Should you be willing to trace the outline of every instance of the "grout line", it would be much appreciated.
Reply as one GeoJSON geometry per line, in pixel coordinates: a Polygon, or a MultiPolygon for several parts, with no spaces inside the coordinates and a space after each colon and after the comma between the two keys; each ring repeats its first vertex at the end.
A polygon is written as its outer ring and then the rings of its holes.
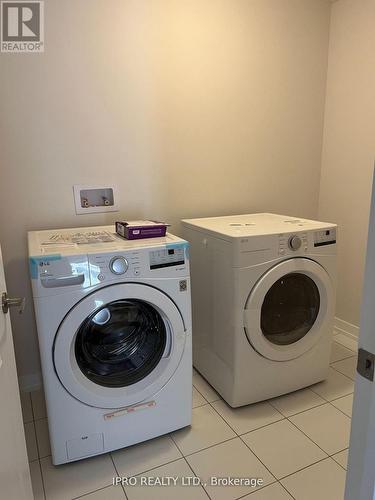
{"type": "MultiPolygon", "coordinates": [[[[278,411],[286,418],[290,417],[295,416],[318,407],[322,406],[328,402],[322,398],[323,400],[323,402],[319,402],[319,403],[309,408],[302,410],[296,412],[289,415],[286,415],[269,401],[268,401],[270,405],[278,411]]],[[[316,395],[317,395],[317,393],[313,393],[316,395]]]]}
{"type": "MultiPolygon", "coordinates": [[[[212,407],[216,412],[233,431],[239,437],[243,436],[250,433],[251,432],[262,429],[276,423],[286,419],[288,417],[286,417],[276,408],[271,405],[273,409],[274,409],[280,414],[281,418],[272,422],[262,425],[253,429],[249,431],[245,431],[244,433],[238,433],[230,424],[218,411],[213,405],[211,405],[212,407]]],[[[255,404],[253,405],[257,404],[259,403],[253,403],[255,404]]]]}
{"type": "MultiPolygon", "coordinates": [[[[35,423],[35,420],[34,423],[35,433],[38,456],[39,459],[44,458],[46,458],[41,456],[39,441],[38,436],[38,435],[35,423]]],[[[48,441],[50,441],[49,434],[48,435],[48,441]]]]}
{"type": "MultiPolygon", "coordinates": [[[[199,390],[193,383],[193,387],[204,400],[205,401],[208,403],[209,403],[208,401],[204,396],[200,390],[199,392],[199,390]]],[[[202,406],[204,405],[199,405],[202,406]]]]}
{"type": "MultiPolygon", "coordinates": [[[[222,419],[235,433],[250,451],[262,464],[268,471],[278,482],[286,477],[301,471],[331,457],[329,454],[316,443],[306,434],[293,423],[289,418],[284,416],[280,411],[271,404],[272,407],[277,411],[278,411],[283,418],[279,420],[263,426],[248,432],[241,435],[236,432],[236,431],[225,419],[216,409],[210,402],[210,405],[222,419]],[[325,455],[325,457],[307,466],[297,470],[290,474],[279,479],[277,479],[268,467],[262,461],[250,447],[242,438],[242,436],[266,427],[273,424],[281,421],[287,419],[292,425],[321,450],[325,455]]],[[[320,405],[318,407],[322,406],[330,402],[322,398],[325,402],[320,405]]],[[[303,413],[309,411],[317,407],[314,407],[299,413],[303,413]]],[[[188,455],[187,456],[193,455],[195,453],[188,455]]],[[[288,490],[287,489],[288,493],[290,493],[288,490]]],[[[335,453],[339,453],[339,451],[335,453]]],[[[269,400],[266,401],[269,402],[269,400]]],[[[333,406],[335,405],[330,405],[333,406]]],[[[220,444],[222,443],[217,443],[220,444]]],[[[217,445],[212,445],[215,446],[217,445]]],[[[203,450],[198,450],[201,451],[203,450]]]]}
{"type": "MultiPolygon", "coordinates": [[[[245,445],[250,451],[266,469],[277,482],[277,479],[272,473],[270,470],[263,462],[248,445],[244,441],[241,436],[236,431],[224,418],[216,409],[211,403],[210,405],[219,416],[232,430],[236,435],[245,445]]],[[[279,421],[281,421],[285,418],[281,418],[281,419],[277,421],[272,423],[275,423],[279,421]]],[[[262,427],[266,427],[269,425],[273,425],[271,423],[262,427]]],[[[282,417],[284,416],[279,412],[282,417]]]]}
{"type": "Polygon", "coordinates": [[[41,476],[42,482],[42,486],[45,500],[46,499],[47,499],[46,489],[45,484],[43,472],[41,461],[42,460],[38,459],[39,465],[41,476]]]}
{"type": "Polygon", "coordinates": [[[245,493],[245,494],[235,498],[235,500],[240,500],[244,498],[247,498],[247,496],[251,496],[250,495],[260,491],[270,486],[277,484],[278,481],[277,480],[261,487],[257,488],[249,493],[245,493]]]}
{"type": "MultiPolygon", "coordinates": [[[[119,473],[112,455],[112,452],[108,452],[108,454],[111,460],[115,470],[118,477],[122,477],[119,473]]],[[[125,496],[126,500],[128,500],[128,497],[126,493],[125,488],[123,484],[121,484],[121,487],[125,496]]]]}
{"type": "MultiPolygon", "coordinates": [[[[154,467],[152,467],[149,469],[142,471],[139,472],[132,476],[123,476],[125,477],[137,477],[148,473],[159,468],[173,463],[184,458],[184,456],[181,456],[175,459],[167,461],[169,462],[162,463],[154,467]]],[[[122,475],[118,474],[120,476],[118,477],[123,477],[122,475]]],[[[116,471],[117,473],[117,468],[116,471]]]]}
{"type": "MultiPolygon", "coordinates": [[[[332,402],[354,394],[354,389],[353,387],[353,391],[347,394],[341,395],[338,397],[331,400],[329,400],[325,397],[319,394],[312,389],[311,390],[316,394],[321,397],[324,401],[334,407],[336,410],[340,411],[340,412],[351,420],[352,418],[340,409],[335,406],[332,402]]],[[[341,374],[347,378],[349,378],[345,376],[347,375],[341,374]]],[[[351,378],[350,380],[353,382],[353,381],[351,378]]],[[[320,405],[318,406],[324,406],[322,405],[324,404],[320,405]]],[[[304,411],[308,411],[310,410],[306,410],[304,411]]]]}
{"type": "MultiPolygon", "coordinates": [[[[183,458],[186,463],[188,467],[192,472],[195,477],[199,477],[199,478],[201,477],[197,475],[193,468],[187,460],[185,456],[183,458]]],[[[211,500],[211,496],[208,493],[205,487],[202,484],[200,485],[203,490],[209,499],[211,500]]]]}
{"type": "MultiPolygon", "coordinates": [[[[224,443],[226,443],[235,439],[240,436],[236,435],[232,437],[216,443],[203,448],[197,450],[193,452],[186,454],[182,454],[182,457],[185,458],[189,457],[198,453],[209,449],[224,443]]],[[[175,442],[176,446],[178,445],[175,442]]]]}
{"type": "MultiPolygon", "coordinates": [[[[289,477],[295,475],[293,474],[299,473],[311,467],[331,458],[328,454],[327,456],[321,459],[316,461],[311,464],[304,467],[292,473],[286,475],[279,479],[280,482],[289,477]]],[[[287,491],[289,492],[288,489],[287,491]]]]}
{"type": "MultiPolygon", "coordinates": [[[[344,376],[348,378],[353,382],[355,382],[355,377],[354,379],[342,372],[333,366],[333,364],[329,366],[338,373],[339,373],[344,376]]],[[[349,359],[351,358],[347,358],[345,359],[349,359]]]]}
{"type": "Polygon", "coordinates": [[[288,493],[286,494],[289,494],[293,500],[297,500],[292,494],[281,482],[282,481],[278,481],[278,482],[283,489],[288,493]]]}
{"type": "Polygon", "coordinates": [[[341,453],[344,451],[348,450],[349,452],[349,448],[346,448],[330,456],[330,458],[331,458],[341,467],[346,471],[344,472],[347,472],[347,468],[346,468],[334,458],[334,455],[341,453]]]}
{"type": "MultiPolygon", "coordinates": [[[[72,500],[78,500],[92,494],[93,493],[97,493],[95,492],[106,490],[104,489],[109,488],[113,485],[108,485],[103,487],[102,487],[84,494],[77,497],[72,498],[72,500]]],[[[125,498],[127,499],[126,495],[125,493],[125,498]]]]}

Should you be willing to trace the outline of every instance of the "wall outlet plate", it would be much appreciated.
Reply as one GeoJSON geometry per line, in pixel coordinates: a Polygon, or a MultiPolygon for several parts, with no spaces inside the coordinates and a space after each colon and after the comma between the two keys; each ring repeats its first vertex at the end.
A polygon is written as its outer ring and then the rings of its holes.
{"type": "Polygon", "coordinates": [[[116,202],[117,194],[115,187],[108,185],[103,186],[81,185],[74,185],[73,188],[75,207],[76,214],[79,215],[93,213],[109,212],[118,211],[118,207],[116,202]]]}

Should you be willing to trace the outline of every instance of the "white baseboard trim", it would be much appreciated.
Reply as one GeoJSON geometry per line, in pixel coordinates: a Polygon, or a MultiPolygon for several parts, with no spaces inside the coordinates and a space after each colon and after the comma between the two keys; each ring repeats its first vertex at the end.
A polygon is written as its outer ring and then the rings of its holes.
{"type": "Polygon", "coordinates": [[[355,325],[345,321],[337,317],[335,317],[334,323],[334,327],[335,333],[340,333],[347,336],[348,337],[355,340],[358,340],[359,334],[359,327],[355,325]]]}
{"type": "Polygon", "coordinates": [[[36,374],[32,374],[21,376],[20,376],[18,380],[19,382],[19,387],[21,392],[32,392],[37,390],[41,388],[42,386],[42,378],[40,373],[34,373],[36,374]]]}

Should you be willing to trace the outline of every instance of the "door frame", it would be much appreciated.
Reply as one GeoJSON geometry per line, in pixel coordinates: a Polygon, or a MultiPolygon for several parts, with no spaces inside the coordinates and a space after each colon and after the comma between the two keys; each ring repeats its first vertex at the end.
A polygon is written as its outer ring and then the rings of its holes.
{"type": "MultiPolygon", "coordinates": [[[[375,459],[375,383],[356,372],[353,408],[345,496],[345,500],[369,500],[375,497],[374,469],[375,459]]],[[[358,347],[370,353],[375,353],[375,337],[374,333],[375,317],[374,299],[375,295],[375,172],[373,178],[367,247],[367,253],[365,269],[365,276],[358,347]]]]}

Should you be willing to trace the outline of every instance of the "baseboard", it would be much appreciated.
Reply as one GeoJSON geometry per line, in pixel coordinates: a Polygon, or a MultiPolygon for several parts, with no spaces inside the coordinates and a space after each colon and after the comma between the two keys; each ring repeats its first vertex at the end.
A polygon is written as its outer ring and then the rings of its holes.
{"type": "Polygon", "coordinates": [[[340,333],[347,336],[348,337],[357,341],[359,336],[359,327],[343,320],[337,317],[335,317],[334,324],[334,329],[336,333],[340,333]]]}
{"type": "Polygon", "coordinates": [[[20,376],[18,380],[19,382],[19,387],[21,392],[32,392],[37,390],[41,388],[42,386],[42,378],[40,373],[34,373],[36,374],[32,374],[21,376],[20,376]]]}

